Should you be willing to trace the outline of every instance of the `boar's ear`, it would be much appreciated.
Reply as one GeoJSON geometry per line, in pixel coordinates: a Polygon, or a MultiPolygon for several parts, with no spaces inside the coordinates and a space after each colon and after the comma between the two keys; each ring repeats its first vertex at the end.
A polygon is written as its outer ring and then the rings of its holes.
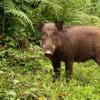
{"type": "Polygon", "coordinates": [[[38,31],[42,32],[42,29],[44,25],[42,22],[38,22],[36,23],[38,31]]]}
{"type": "Polygon", "coordinates": [[[55,21],[55,24],[58,30],[61,31],[63,28],[63,21],[55,21]]]}

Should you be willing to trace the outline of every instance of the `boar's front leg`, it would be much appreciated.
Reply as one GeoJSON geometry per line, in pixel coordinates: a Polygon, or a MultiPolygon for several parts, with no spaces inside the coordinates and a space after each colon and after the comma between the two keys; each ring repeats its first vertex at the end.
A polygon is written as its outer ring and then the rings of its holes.
{"type": "Polygon", "coordinates": [[[60,78],[60,60],[56,59],[52,59],[54,60],[50,60],[52,61],[52,65],[54,70],[54,73],[53,78],[54,78],[53,82],[55,82],[56,78],[58,81],[60,78]]]}
{"type": "Polygon", "coordinates": [[[65,72],[66,76],[66,80],[68,83],[71,78],[73,70],[73,61],[66,61],[65,64],[65,72]]]}

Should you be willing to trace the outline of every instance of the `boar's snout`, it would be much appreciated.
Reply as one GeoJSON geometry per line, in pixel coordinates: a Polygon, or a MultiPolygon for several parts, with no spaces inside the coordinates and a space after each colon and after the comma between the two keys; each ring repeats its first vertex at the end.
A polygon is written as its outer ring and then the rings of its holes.
{"type": "Polygon", "coordinates": [[[46,57],[50,57],[53,56],[55,50],[55,46],[51,46],[50,48],[47,48],[43,46],[44,54],[46,57]]]}
{"type": "Polygon", "coordinates": [[[46,57],[50,57],[54,54],[49,50],[48,50],[44,52],[44,54],[46,57]]]}

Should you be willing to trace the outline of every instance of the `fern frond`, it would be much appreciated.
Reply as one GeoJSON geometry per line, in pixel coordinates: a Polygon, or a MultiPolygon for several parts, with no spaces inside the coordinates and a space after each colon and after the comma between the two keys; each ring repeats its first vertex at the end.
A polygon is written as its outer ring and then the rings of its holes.
{"type": "Polygon", "coordinates": [[[4,2],[2,1],[0,1],[0,7],[4,8],[2,7],[4,7],[4,2]]]}
{"type": "Polygon", "coordinates": [[[34,3],[39,2],[41,2],[41,4],[48,4],[48,5],[53,7],[54,8],[59,9],[63,9],[63,7],[59,6],[61,5],[55,4],[56,3],[49,1],[51,0],[32,0],[34,3]]]}
{"type": "Polygon", "coordinates": [[[79,13],[76,13],[73,19],[72,23],[74,23],[78,24],[76,23],[80,24],[91,25],[89,24],[96,25],[100,26],[100,18],[96,16],[90,15],[87,14],[82,12],[77,12],[79,13]]]}
{"type": "Polygon", "coordinates": [[[40,2],[41,2],[40,6],[38,8],[42,9],[46,6],[50,8],[50,7],[53,8],[48,10],[52,10],[52,14],[53,12],[56,16],[57,18],[59,14],[61,14],[62,9],[63,11],[63,7],[59,4],[56,2],[48,0],[32,0],[35,2],[33,3],[40,2]]]}
{"type": "Polygon", "coordinates": [[[6,13],[7,13],[11,14],[16,17],[21,18],[25,23],[30,24],[31,27],[33,31],[35,31],[31,21],[29,17],[23,12],[22,11],[17,9],[12,1],[13,0],[6,0],[4,3],[5,14],[6,13]]]}

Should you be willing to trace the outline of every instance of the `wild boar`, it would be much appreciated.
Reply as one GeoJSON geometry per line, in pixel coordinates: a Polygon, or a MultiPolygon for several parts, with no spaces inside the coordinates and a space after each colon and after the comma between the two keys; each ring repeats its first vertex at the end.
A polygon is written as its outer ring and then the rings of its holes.
{"type": "Polygon", "coordinates": [[[53,68],[55,73],[55,77],[58,78],[59,78],[60,74],[61,61],[64,61],[65,65],[65,72],[67,76],[67,79],[71,77],[73,69],[73,62],[82,62],[86,61],[90,59],[94,59],[97,63],[98,64],[100,65],[100,27],[90,26],[85,26],[81,25],[77,26],[72,26],[68,27],[64,25],[62,21],[58,21],[60,22],[53,22],[42,24],[44,23],[38,23],[37,26],[38,30],[43,33],[42,40],[42,44],[45,56],[49,57],[52,63],[53,68]]]}

